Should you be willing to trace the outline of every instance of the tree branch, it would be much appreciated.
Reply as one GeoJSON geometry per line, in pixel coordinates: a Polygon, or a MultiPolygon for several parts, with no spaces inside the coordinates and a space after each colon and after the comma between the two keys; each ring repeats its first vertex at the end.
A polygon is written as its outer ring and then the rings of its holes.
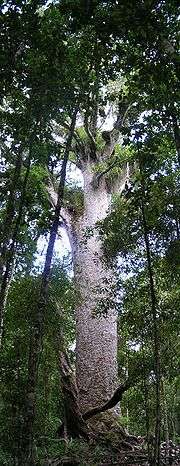
{"type": "Polygon", "coordinates": [[[83,419],[86,420],[87,420],[96,415],[106,411],[112,408],[121,401],[123,394],[133,385],[128,378],[123,385],[122,383],[115,391],[110,400],[109,400],[103,405],[101,407],[97,407],[90,410],[83,415],[83,419]]]}
{"type": "Polygon", "coordinates": [[[113,163],[106,168],[105,170],[98,174],[96,174],[94,175],[92,183],[93,183],[94,188],[98,188],[100,180],[102,177],[103,176],[106,174],[113,168],[117,165],[117,161],[119,160],[115,160],[114,163],[113,163]]]}
{"type": "MultiPolygon", "coordinates": [[[[75,140],[82,154],[85,155],[85,147],[83,142],[79,135],[78,135],[76,131],[74,131],[73,137],[75,140]]],[[[65,124],[64,123],[64,128],[65,126],[68,130],[69,126],[70,125],[65,124]]]]}
{"type": "MultiPolygon", "coordinates": [[[[74,129],[73,136],[73,138],[76,142],[81,154],[83,160],[84,157],[85,159],[85,147],[83,142],[79,135],[77,134],[76,129],[74,129]]],[[[64,122],[61,124],[63,128],[68,129],[66,130],[70,131],[70,125],[68,123],[64,122]]],[[[81,162],[77,155],[77,164],[78,168],[81,168],[81,162]]],[[[59,128],[56,127],[52,127],[52,129],[54,132],[55,130],[58,136],[58,132],[59,128]]],[[[72,146],[72,151],[76,152],[75,151],[74,148],[72,146]]],[[[63,147],[63,144],[60,145],[63,147]]]]}
{"type": "Polygon", "coordinates": [[[88,116],[87,112],[86,112],[84,120],[84,127],[87,134],[90,140],[93,155],[93,159],[96,160],[97,156],[96,158],[96,143],[94,138],[89,128],[88,120],[88,116]]]}
{"type": "MultiPolygon", "coordinates": [[[[126,105],[125,109],[124,107],[124,112],[123,114],[119,113],[119,116],[118,114],[117,119],[114,126],[114,129],[116,129],[120,130],[124,124],[125,121],[128,113],[130,109],[132,106],[132,104],[128,104],[130,105],[126,105]]],[[[120,110],[122,111],[122,107],[120,110]]]]}
{"type": "Polygon", "coordinates": [[[119,139],[120,134],[120,130],[121,130],[127,117],[127,115],[132,105],[133,104],[129,104],[125,103],[124,104],[119,105],[119,111],[116,122],[115,123],[113,128],[109,133],[109,139],[106,143],[102,153],[102,159],[106,159],[111,157],[113,153],[115,146],[117,143],[119,139]]]}

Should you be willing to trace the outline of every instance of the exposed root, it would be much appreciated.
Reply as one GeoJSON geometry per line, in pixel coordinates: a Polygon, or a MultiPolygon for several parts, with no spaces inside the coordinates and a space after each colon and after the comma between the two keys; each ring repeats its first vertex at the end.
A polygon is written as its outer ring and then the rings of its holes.
{"type": "MultiPolygon", "coordinates": [[[[65,351],[59,351],[59,364],[61,375],[61,380],[64,402],[64,423],[58,428],[57,433],[58,437],[62,437],[83,438],[87,440],[94,436],[96,437],[98,433],[98,429],[90,429],[95,424],[97,424],[96,420],[98,414],[98,424],[101,423],[102,418],[102,414],[113,408],[122,398],[123,394],[131,385],[129,378],[124,384],[120,385],[114,393],[110,400],[109,400],[103,405],[92,409],[82,415],[80,411],[78,392],[75,379],[67,355],[65,351]],[[89,421],[93,418],[93,422],[89,421]]],[[[113,414],[110,412],[106,417],[106,424],[109,418],[107,429],[110,430],[114,421],[117,421],[117,417],[113,418],[113,414]]]]}
{"type": "MultiPolygon", "coordinates": [[[[80,411],[78,392],[75,379],[67,355],[65,351],[59,351],[59,363],[61,374],[61,381],[64,400],[64,422],[59,428],[57,433],[59,437],[64,437],[68,442],[68,438],[79,438],[88,441],[87,446],[90,450],[97,447],[102,448],[109,461],[113,454],[118,458],[119,464],[127,464],[126,459],[130,455],[133,457],[139,454],[144,458],[144,454],[141,448],[141,443],[139,438],[128,434],[124,428],[118,423],[116,415],[111,410],[122,398],[123,394],[131,385],[129,378],[124,384],[120,385],[111,398],[104,405],[92,409],[82,415],[80,411]],[[124,463],[121,463],[120,458],[123,457],[124,463]]],[[[56,459],[52,462],[47,464],[54,466],[75,466],[80,464],[79,459],[66,457],[61,459],[56,459]]],[[[113,464],[111,461],[109,464],[113,464]]],[[[87,462],[87,464],[92,464],[87,462]]]]}
{"type": "Polygon", "coordinates": [[[62,389],[64,401],[64,423],[58,428],[57,435],[61,437],[83,438],[87,440],[89,439],[89,434],[88,427],[80,412],[79,404],[78,391],[76,385],[75,379],[72,372],[66,352],[61,351],[59,354],[59,363],[61,374],[61,379],[62,389]]]}

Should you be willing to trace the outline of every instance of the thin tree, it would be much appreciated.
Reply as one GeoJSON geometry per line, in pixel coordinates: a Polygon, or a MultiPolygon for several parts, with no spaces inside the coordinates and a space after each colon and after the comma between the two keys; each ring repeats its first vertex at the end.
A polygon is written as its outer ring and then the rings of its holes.
{"type": "Polygon", "coordinates": [[[61,175],[58,189],[57,202],[55,210],[54,219],[51,228],[44,268],[42,276],[40,291],[35,314],[36,314],[34,323],[31,334],[29,355],[27,389],[26,400],[26,413],[24,429],[23,452],[22,465],[34,465],[35,463],[33,448],[34,444],[34,425],[36,410],[36,391],[38,375],[39,359],[42,348],[43,330],[43,326],[46,309],[46,305],[48,296],[48,286],[53,255],[55,242],[59,226],[60,215],[63,199],[67,164],[75,127],[78,107],[76,107],[73,114],[65,148],[61,171],[61,175]]]}
{"type": "MultiPolygon", "coordinates": [[[[27,187],[30,169],[32,153],[32,140],[29,146],[29,152],[27,162],[27,166],[24,178],[22,187],[21,194],[17,216],[12,233],[11,241],[8,250],[7,238],[3,246],[3,250],[2,251],[3,255],[6,259],[4,262],[4,269],[2,275],[0,293],[0,346],[1,346],[4,327],[3,325],[4,317],[4,312],[8,295],[8,291],[12,275],[14,258],[15,256],[16,247],[18,236],[20,230],[23,214],[23,209],[25,204],[26,194],[27,187]]],[[[11,217],[9,212],[9,216],[7,217],[8,223],[8,228],[12,222],[12,207],[14,210],[12,198],[10,203],[11,207],[11,217]]],[[[17,176],[17,169],[16,174],[17,176]]]]}
{"type": "Polygon", "coordinates": [[[160,442],[161,420],[161,377],[160,354],[160,345],[159,326],[159,322],[157,308],[157,302],[154,281],[153,268],[151,254],[151,250],[148,229],[147,221],[146,217],[145,196],[145,186],[143,169],[140,151],[139,146],[139,141],[137,137],[138,152],[138,156],[139,166],[141,178],[141,194],[140,205],[142,217],[142,221],[144,240],[146,252],[147,265],[149,278],[149,290],[151,302],[151,306],[153,326],[154,350],[154,355],[155,363],[154,363],[156,382],[156,413],[155,436],[154,450],[153,461],[152,466],[159,466],[160,462],[160,442]]]}

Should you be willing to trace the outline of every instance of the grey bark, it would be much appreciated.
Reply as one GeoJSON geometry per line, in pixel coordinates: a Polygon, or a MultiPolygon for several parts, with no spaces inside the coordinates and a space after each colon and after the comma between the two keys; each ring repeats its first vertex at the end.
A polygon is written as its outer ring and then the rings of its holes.
{"type": "Polygon", "coordinates": [[[103,403],[112,396],[117,384],[117,325],[116,312],[107,305],[107,315],[95,316],[96,308],[100,300],[108,300],[111,289],[114,284],[112,271],[106,267],[103,261],[103,255],[102,246],[95,228],[97,221],[102,220],[106,217],[109,207],[109,196],[104,179],[101,180],[98,189],[94,189],[92,182],[93,176],[91,169],[91,165],[87,164],[83,172],[84,180],[84,212],[81,218],[73,223],[75,236],[74,261],[74,268],[75,280],[79,294],[79,303],[76,310],[76,370],[80,401],[80,406],[82,413],[103,403]],[[85,236],[89,229],[92,229],[93,235],[86,240],[85,236]]]}
{"type": "MultiPolygon", "coordinates": [[[[97,152],[95,139],[92,147],[92,140],[87,121],[85,123],[85,128],[89,138],[89,144],[81,140],[78,146],[77,160],[82,172],[84,180],[84,207],[82,215],[77,218],[71,210],[61,212],[68,233],[72,251],[75,281],[78,295],[78,302],[76,310],[76,377],[79,396],[80,410],[82,414],[105,403],[111,398],[117,387],[117,316],[112,301],[114,286],[114,279],[113,272],[104,262],[102,245],[98,235],[96,225],[98,221],[104,220],[109,210],[111,199],[105,179],[105,175],[109,169],[100,174],[95,176],[94,171],[97,161],[107,161],[111,164],[111,158],[114,152],[114,148],[118,141],[121,127],[124,123],[127,111],[125,107],[123,115],[118,117],[113,130],[107,133],[108,138],[101,153],[97,152]],[[96,311],[100,301],[105,308],[105,314],[97,315],[96,311]]],[[[116,189],[120,192],[127,174],[127,166],[125,168],[116,189]]],[[[55,201],[51,187],[48,187],[51,203],[55,201]]],[[[118,411],[118,407],[113,407],[113,411],[118,411]]]]}
{"type": "MultiPolygon", "coordinates": [[[[92,162],[87,162],[82,170],[84,181],[84,208],[83,213],[80,218],[71,217],[71,220],[65,213],[65,220],[68,231],[73,257],[75,282],[78,295],[77,297],[78,301],[76,311],[76,370],[77,384],[79,392],[80,407],[82,414],[104,403],[111,398],[117,387],[117,317],[116,312],[113,307],[114,289],[115,284],[114,281],[113,270],[105,264],[102,246],[96,227],[98,221],[104,220],[110,208],[111,198],[104,177],[99,180],[98,187],[94,187],[94,180],[93,166],[92,162]]],[[[124,183],[125,172],[124,177],[121,177],[121,183],[124,183]]],[[[112,409],[117,412],[119,411],[117,406],[112,409]]]]}
{"type": "MultiPolygon", "coordinates": [[[[106,170],[98,176],[94,175],[95,164],[100,161],[105,161],[111,164],[115,146],[119,142],[120,131],[126,119],[129,107],[126,102],[120,112],[111,132],[106,132],[105,144],[101,154],[96,149],[96,143],[92,151],[90,137],[90,146],[86,145],[81,156],[81,167],[84,180],[84,210],[82,216],[78,219],[71,220],[71,239],[73,256],[75,280],[79,296],[79,303],[76,310],[76,373],[80,407],[82,414],[106,402],[111,398],[117,387],[117,316],[113,304],[114,278],[112,269],[105,265],[102,246],[96,227],[97,222],[105,219],[109,210],[111,200],[105,177],[106,170]],[[95,315],[100,302],[105,306],[105,314],[95,315]],[[94,234],[85,240],[86,236],[89,232],[94,234]]],[[[124,177],[124,172],[117,190],[120,190],[126,176],[126,169],[124,177]]],[[[87,125],[85,125],[86,132],[88,133],[87,125]]],[[[114,411],[118,411],[117,406],[114,411]]]]}
{"type": "MultiPolygon", "coordinates": [[[[117,318],[115,310],[111,306],[111,302],[110,297],[113,292],[114,282],[113,272],[105,263],[103,259],[103,254],[102,245],[97,232],[96,225],[97,221],[103,220],[106,216],[110,207],[110,198],[104,177],[101,178],[97,188],[94,187],[94,173],[92,169],[92,162],[86,162],[82,171],[84,179],[84,207],[82,215],[78,218],[66,210],[62,209],[62,217],[69,237],[73,259],[75,281],[77,292],[76,321],[76,377],[79,394],[80,409],[82,414],[107,402],[112,396],[117,387],[117,318]],[[97,315],[97,306],[100,301],[106,304],[106,315],[97,315]],[[87,236],[90,230],[90,237],[87,236]]],[[[53,192],[52,186],[48,186],[48,190],[52,203],[56,204],[56,196],[53,192]]],[[[101,311],[101,305],[98,310],[101,311]]]]}

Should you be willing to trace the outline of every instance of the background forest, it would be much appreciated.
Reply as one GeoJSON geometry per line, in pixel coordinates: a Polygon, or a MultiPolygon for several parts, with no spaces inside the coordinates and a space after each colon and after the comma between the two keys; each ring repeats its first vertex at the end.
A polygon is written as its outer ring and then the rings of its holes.
{"type": "Polygon", "coordinates": [[[139,464],[158,466],[162,464],[180,464],[179,449],[171,446],[180,444],[180,158],[179,101],[178,0],[51,0],[9,0],[1,3],[0,151],[1,155],[0,194],[0,287],[0,466],[66,465],[139,464]],[[96,433],[90,434],[86,421],[90,416],[89,410],[106,405],[101,411],[115,413],[119,400],[121,412],[118,417],[119,431],[114,427],[101,434],[96,442],[96,433]],[[68,252],[63,243],[65,229],[69,237],[68,252]],[[97,356],[100,346],[105,360],[98,362],[97,356]],[[89,333],[91,351],[86,348],[89,333]],[[127,453],[127,458],[119,456],[121,451],[127,453]],[[117,334],[114,318],[117,312],[117,334]],[[105,337],[99,337],[102,327],[105,337]],[[128,464],[129,449],[132,456],[128,464]]]}

